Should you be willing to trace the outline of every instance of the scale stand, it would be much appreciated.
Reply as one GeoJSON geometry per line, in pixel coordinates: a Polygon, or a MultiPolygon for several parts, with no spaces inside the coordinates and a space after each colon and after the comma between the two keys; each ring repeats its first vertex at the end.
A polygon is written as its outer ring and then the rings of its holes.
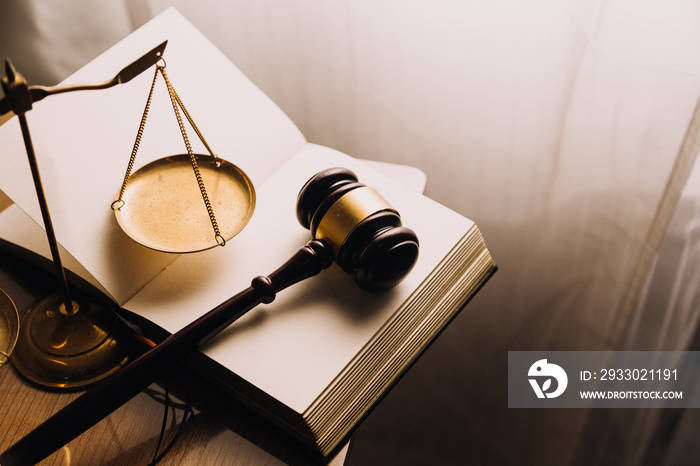
{"type": "Polygon", "coordinates": [[[0,101],[0,116],[13,112],[18,117],[30,166],[45,229],[60,290],[39,300],[26,310],[20,323],[19,339],[12,355],[12,361],[19,373],[29,380],[42,386],[54,388],[80,388],[92,384],[114,372],[126,363],[133,351],[132,341],[116,340],[120,324],[114,312],[108,306],[80,293],[73,293],[68,283],[60,255],[25,114],[32,109],[32,104],[50,95],[81,90],[105,89],[129,81],[158,62],[162,57],[167,41],[161,44],[119,72],[112,80],[97,84],[56,87],[29,86],[25,78],[6,59],[6,77],[1,80],[5,98],[0,101]]]}

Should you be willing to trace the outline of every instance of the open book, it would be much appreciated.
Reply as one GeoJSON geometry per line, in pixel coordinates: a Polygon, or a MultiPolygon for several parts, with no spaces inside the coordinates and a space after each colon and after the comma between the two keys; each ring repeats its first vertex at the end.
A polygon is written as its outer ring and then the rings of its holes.
{"type": "MultiPolygon", "coordinates": [[[[295,214],[296,195],[305,182],[321,169],[340,166],[353,170],[363,184],[374,187],[401,215],[403,224],[416,231],[420,244],[419,260],[404,282],[384,294],[361,291],[349,276],[336,266],[281,293],[273,303],[254,309],[207,345],[205,373],[253,408],[326,457],[345,440],[353,428],[494,272],[496,267],[474,222],[403,186],[365,164],[329,148],[307,143],[293,123],[199,32],[171,8],[70,77],[65,83],[100,82],[164,40],[169,41],[165,54],[170,79],[215,153],[246,171],[256,188],[256,209],[249,224],[224,246],[193,254],[175,255],[153,251],[134,242],[120,230],[110,206],[120,187],[151,79],[148,72],[128,83],[108,90],[57,95],[40,103],[27,115],[57,236],[68,268],[122,306],[168,332],[174,332],[249,285],[253,276],[270,274],[311,238],[310,233],[298,224],[295,214]]],[[[36,224],[42,224],[16,118],[0,126],[0,156],[3,160],[0,187],[36,224]]],[[[166,90],[156,88],[136,167],[184,150],[166,90]]],[[[12,238],[13,226],[4,221],[1,234],[12,238]]],[[[19,243],[26,236],[13,232],[19,243]]]]}

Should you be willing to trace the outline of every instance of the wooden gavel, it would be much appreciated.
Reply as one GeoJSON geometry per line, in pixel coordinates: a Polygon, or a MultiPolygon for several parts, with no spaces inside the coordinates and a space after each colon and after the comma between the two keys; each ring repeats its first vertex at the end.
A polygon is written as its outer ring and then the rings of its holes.
{"type": "Polygon", "coordinates": [[[402,225],[399,213],[389,205],[376,190],[359,183],[354,173],[344,168],[333,168],[317,173],[303,187],[297,197],[297,218],[302,225],[311,231],[313,239],[300,249],[283,265],[268,276],[259,276],[253,279],[250,287],[233,296],[95,385],[44,422],[0,455],[0,466],[33,464],[45,458],[127,402],[177,364],[258,304],[272,302],[279,291],[312,276],[329,267],[334,260],[345,272],[353,274],[357,285],[366,290],[377,291],[389,289],[403,280],[417,260],[419,247],[415,233],[402,225]]]}

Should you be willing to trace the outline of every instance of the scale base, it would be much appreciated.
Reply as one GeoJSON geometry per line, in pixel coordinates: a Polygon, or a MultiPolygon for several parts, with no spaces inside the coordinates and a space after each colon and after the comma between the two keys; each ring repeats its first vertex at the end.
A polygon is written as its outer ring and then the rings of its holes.
{"type": "Polygon", "coordinates": [[[67,310],[63,297],[59,295],[49,295],[33,304],[22,316],[18,341],[11,359],[14,366],[21,375],[30,381],[45,387],[57,389],[78,389],[91,385],[114,372],[127,363],[133,351],[132,339],[124,338],[116,339],[113,330],[113,326],[105,316],[109,315],[101,305],[87,299],[72,300],[73,309],[67,310]]]}

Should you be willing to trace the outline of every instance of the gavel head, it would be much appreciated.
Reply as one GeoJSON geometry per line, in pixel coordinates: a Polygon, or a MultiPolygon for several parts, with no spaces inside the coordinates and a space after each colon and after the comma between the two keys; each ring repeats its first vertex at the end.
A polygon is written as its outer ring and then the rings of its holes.
{"type": "Polygon", "coordinates": [[[418,239],[412,230],[403,226],[399,215],[377,191],[360,183],[353,172],[344,168],[332,168],[318,173],[305,183],[298,196],[296,214],[301,225],[310,230],[314,238],[327,242],[333,248],[337,264],[346,272],[354,275],[356,283],[363,289],[377,291],[388,289],[401,282],[414,266],[418,256],[418,239]]]}

